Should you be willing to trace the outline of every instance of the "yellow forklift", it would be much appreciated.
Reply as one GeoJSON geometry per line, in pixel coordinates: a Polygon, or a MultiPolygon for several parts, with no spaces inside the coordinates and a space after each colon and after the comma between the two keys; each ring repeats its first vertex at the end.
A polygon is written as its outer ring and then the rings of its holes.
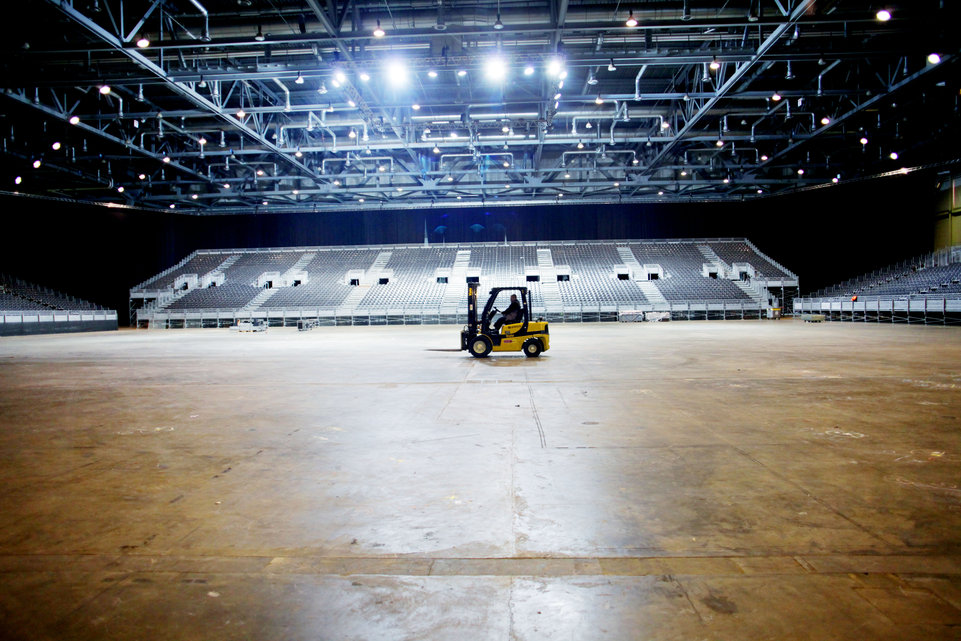
{"type": "MultiPolygon", "coordinates": [[[[488,301],[479,317],[477,310],[477,297],[478,283],[468,283],[468,322],[461,334],[461,350],[468,350],[474,358],[485,358],[492,352],[512,352],[523,351],[527,357],[537,357],[549,348],[549,338],[548,323],[542,319],[531,320],[532,303],[528,289],[524,287],[496,287],[491,289],[488,301]],[[518,295],[520,308],[516,319],[504,322],[496,321],[495,316],[500,312],[495,306],[498,302],[498,296],[503,292],[518,295]]],[[[501,299],[500,304],[506,304],[507,297],[501,299]]]]}

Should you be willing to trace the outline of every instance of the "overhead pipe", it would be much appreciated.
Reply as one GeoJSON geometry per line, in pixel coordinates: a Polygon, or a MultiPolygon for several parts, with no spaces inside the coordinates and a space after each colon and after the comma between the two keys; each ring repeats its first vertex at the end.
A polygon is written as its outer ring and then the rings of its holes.
{"type": "Polygon", "coordinates": [[[495,156],[506,156],[510,157],[510,165],[514,167],[514,154],[511,152],[483,152],[485,153],[471,154],[441,154],[438,167],[441,167],[445,158],[466,157],[474,158],[484,156],[490,157],[495,156]]]}
{"type": "Polygon", "coordinates": [[[757,125],[761,123],[765,119],[770,116],[771,116],[779,109],[783,106],[788,106],[788,112],[789,110],[789,100],[786,99],[779,103],[751,125],[751,136],[750,140],[752,143],[756,141],[755,133],[755,129],[757,125]]]}
{"type": "Polygon", "coordinates": [[[632,154],[632,161],[637,158],[636,151],[630,150],[607,150],[606,148],[598,147],[597,149],[585,151],[568,151],[562,153],[561,167],[565,167],[567,162],[566,159],[567,155],[594,155],[596,156],[604,154],[632,154]]]}
{"type": "Polygon", "coordinates": [[[822,79],[824,75],[833,69],[841,63],[841,60],[836,60],[828,66],[821,72],[819,73],[817,83],[817,96],[823,95],[822,84],[822,79]]]}
{"type": "Polygon", "coordinates": [[[640,68],[635,78],[635,92],[634,101],[641,101],[641,96],[639,83],[648,66],[647,64],[643,64],[640,68]]]}
{"type": "MultiPolygon", "coordinates": [[[[393,173],[394,169],[394,158],[390,156],[360,156],[355,154],[354,157],[357,160],[369,161],[370,160],[387,160],[390,164],[390,173],[393,173]]],[[[326,174],[327,163],[331,163],[340,162],[349,164],[351,161],[350,154],[349,151],[346,158],[331,158],[322,160],[321,167],[321,174],[326,174]]]]}
{"type": "Polygon", "coordinates": [[[197,0],[190,0],[191,4],[193,4],[204,17],[204,30],[200,39],[206,42],[210,41],[209,26],[209,14],[205,7],[197,0]]]}

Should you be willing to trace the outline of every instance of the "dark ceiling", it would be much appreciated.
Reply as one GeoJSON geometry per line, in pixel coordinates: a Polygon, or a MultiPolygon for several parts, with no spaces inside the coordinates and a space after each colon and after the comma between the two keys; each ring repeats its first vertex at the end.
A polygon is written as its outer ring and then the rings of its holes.
{"type": "Polygon", "coordinates": [[[758,198],[894,172],[921,169],[957,170],[959,163],[959,1],[917,0],[888,4],[816,0],[647,1],[630,4],[573,0],[552,2],[486,1],[150,0],[28,0],[6,14],[2,82],[2,191],[195,214],[518,205],[740,200],[758,198]]]}

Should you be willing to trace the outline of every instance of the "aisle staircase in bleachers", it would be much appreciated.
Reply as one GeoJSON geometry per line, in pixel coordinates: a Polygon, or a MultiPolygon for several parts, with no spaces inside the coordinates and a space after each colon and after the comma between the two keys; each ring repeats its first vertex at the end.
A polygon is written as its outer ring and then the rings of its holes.
{"type": "Polygon", "coordinates": [[[770,302],[770,295],[767,289],[758,285],[752,281],[732,280],[733,283],[753,300],[761,306],[767,306],[770,302]]]}
{"type": "Polygon", "coordinates": [[[337,309],[336,314],[339,316],[344,316],[352,314],[363,299],[367,294],[373,282],[387,265],[393,252],[387,251],[385,252],[379,252],[374,261],[364,273],[360,280],[360,284],[354,288],[342,302],[337,309]]]}
{"type": "Polygon", "coordinates": [[[471,254],[470,250],[459,250],[456,255],[455,260],[448,278],[448,284],[441,305],[441,314],[454,314],[462,303],[466,303],[466,276],[471,254]]]}
{"type": "Polygon", "coordinates": [[[647,280],[644,268],[636,258],[630,247],[622,247],[617,247],[618,256],[629,269],[632,275],[632,279],[639,287],[648,301],[655,304],[668,302],[653,281],[647,280]]]}
{"type": "Polygon", "coordinates": [[[668,303],[667,299],[662,294],[656,286],[654,281],[642,280],[635,281],[647,299],[652,303],[658,304],[661,303],[668,303]]]}
{"type": "Polygon", "coordinates": [[[290,282],[294,275],[298,272],[303,271],[306,266],[316,257],[316,252],[304,253],[297,262],[282,274],[280,280],[285,283],[290,282]]]}
{"type": "Polygon", "coordinates": [[[621,260],[630,270],[633,275],[633,280],[638,281],[642,279],[643,275],[643,267],[637,260],[630,248],[628,247],[618,246],[617,251],[618,255],[621,260]]]}
{"type": "Polygon", "coordinates": [[[537,251],[537,260],[539,275],[540,273],[541,295],[547,312],[563,312],[564,307],[559,288],[557,284],[557,271],[555,267],[551,250],[538,248],[537,251]]]}
{"type": "Polygon", "coordinates": [[[264,289],[246,305],[242,309],[245,311],[251,311],[259,308],[280,290],[276,288],[270,288],[268,289],[264,289]]]}
{"type": "Polygon", "coordinates": [[[708,245],[699,244],[695,246],[705,258],[706,262],[712,265],[717,269],[719,278],[729,278],[732,270],[730,265],[724,262],[708,245]]]}

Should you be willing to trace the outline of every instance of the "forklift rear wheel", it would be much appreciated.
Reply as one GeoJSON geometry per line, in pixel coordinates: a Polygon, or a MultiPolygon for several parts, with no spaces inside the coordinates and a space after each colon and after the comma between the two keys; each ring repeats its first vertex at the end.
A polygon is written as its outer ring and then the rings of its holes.
{"type": "Polygon", "coordinates": [[[490,340],[482,335],[473,339],[470,344],[470,351],[472,356],[478,358],[487,357],[492,349],[492,344],[490,340]]]}
{"type": "Polygon", "coordinates": [[[542,351],[542,347],[540,342],[537,338],[533,338],[526,341],[523,346],[523,351],[527,357],[538,357],[542,351]]]}

